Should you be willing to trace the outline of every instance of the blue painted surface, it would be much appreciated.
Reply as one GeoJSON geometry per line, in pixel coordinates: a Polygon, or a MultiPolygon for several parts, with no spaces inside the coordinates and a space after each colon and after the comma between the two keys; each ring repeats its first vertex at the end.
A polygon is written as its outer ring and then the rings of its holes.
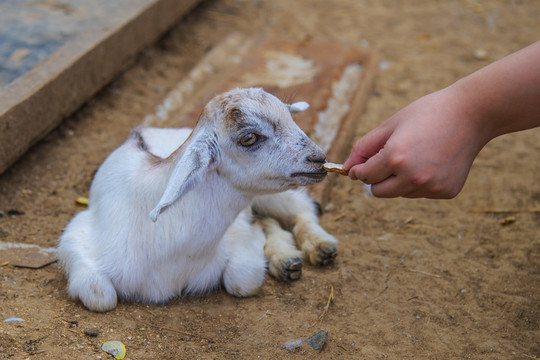
{"type": "Polygon", "coordinates": [[[69,40],[92,25],[99,23],[99,19],[127,4],[130,0],[117,0],[113,1],[101,0],[0,0],[0,87],[4,87],[25,73],[50,56],[69,40]]]}

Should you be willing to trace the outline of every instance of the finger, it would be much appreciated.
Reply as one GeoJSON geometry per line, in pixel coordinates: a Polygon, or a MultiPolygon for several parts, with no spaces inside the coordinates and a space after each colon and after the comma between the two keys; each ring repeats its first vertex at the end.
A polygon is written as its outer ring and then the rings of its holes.
{"type": "Polygon", "coordinates": [[[455,197],[459,191],[445,191],[441,190],[437,187],[427,186],[429,185],[419,186],[411,182],[403,176],[392,176],[387,179],[379,183],[371,185],[372,194],[376,197],[387,198],[399,197],[410,198],[449,199],[455,197]]]}
{"type": "Polygon", "coordinates": [[[438,199],[441,197],[434,196],[430,193],[425,191],[426,190],[418,190],[414,191],[411,191],[406,194],[402,195],[401,196],[405,198],[415,199],[420,198],[427,198],[434,199],[438,199]]]}
{"type": "Polygon", "coordinates": [[[451,199],[457,196],[462,187],[456,188],[447,188],[439,186],[435,187],[426,185],[417,189],[415,189],[403,196],[407,198],[418,198],[441,199],[451,199]]]}
{"type": "Polygon", "coordinates": [[[390,177],[393,173],[387,162],[384,149],[383,148],[380,152],[373,156],[364,163],[359,165],[353,166],[349,171],[349,175],[353,180],[357,179],[362,181],[367,184],[375,184],[383,181],[390,177]]]}
{"type": "Polygon", "coordinates": [[[344,166],[345,169],[350,169],[355,165],[364,163],[373,156],[375,155],[382,149],[388,138],[387,131],[384,131],[379,128],[376,128],[355,142],[352,149],[348,159],[345,161],[344,166]]]}
{"type": "Polygon", "coordinates": [[[362,138],[354,143],[351,153],[348,158],[344,163],[343,167],[346,169],[350,169],[354,165],[358,164],[362,164],[372,155],[365,152],[362,138]]]}
{"type": "Polygon", "coordinates": [[[392,175],[383,181],[372,185],[371,190],[372,194],[376,197],[383,198],[392,198],[404,196],[408,195],[412,190],[411,185],[404,184],[401,179],[397,176],[392,175]]]}

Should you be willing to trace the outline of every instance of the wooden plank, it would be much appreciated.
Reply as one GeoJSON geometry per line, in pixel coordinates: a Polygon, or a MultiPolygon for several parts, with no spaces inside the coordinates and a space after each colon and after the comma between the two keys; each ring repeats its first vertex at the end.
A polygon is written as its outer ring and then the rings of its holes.
{"type": "Polygon", "coordinates": [[[2,89],[0,100],[0,174],[29,148],[59,124],[64,117],[68,116],[110,81],[123,69],[138,52],[152,43],[183,15],[192,9],[200,0],[136,0],[123,2],[123,7],[116,2],[111,2],[112,10],[89,24],[39,64],[2,89]]]}
{"type": "MultiPolygon", "coordinates": [[[[190,74],[171,91],[157,108],[155,113],[147,116],[143,122],[144,126],[175,127],[193,127],[203,107],[215,95],[231,88],[253,86],[261,87],[285,100],[293,101],[306,101],[311,104],[309,110],[294,115],[294,119],[303,130],[326,151],[328,160],[334,162],[343,162],[350,148],[359,121],[373,85],[377,67],[377,58],[375,53],[352,45],[329,42],[301,41],[289,41],[261,36],[244,39],[241,35],[233,35],[211,52],[192,70],[190,74]]],[[[336,174],[330,174],[326,180],[310,189],[312,196],[324,206],[328,202],[336,174]]]]}

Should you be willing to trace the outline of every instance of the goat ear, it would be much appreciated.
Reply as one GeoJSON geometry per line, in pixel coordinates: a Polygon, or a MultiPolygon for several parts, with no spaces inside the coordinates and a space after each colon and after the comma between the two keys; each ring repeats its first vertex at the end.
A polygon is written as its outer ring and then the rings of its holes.
{"type": "Polygon", "coordinates": [[[288,108],[291,113],[302,112],[308,109],[309,108],[309,104],[306,102],[302,101],[300,102],[296,102],[292,104],[287,104],[288,108]]]}
{"type": "Polygon", "coordinates": [[[190,142],[184,150],[177,162],[169,178],[164,192],[158,204],[150,213],[150,217],[154,223],[163,210],[174,203],[193,188],[197,183],[201,181],[208,169],[215,161],[216,155],[215,148],[210,143],[203,140],[195,140],[190,142]]]}

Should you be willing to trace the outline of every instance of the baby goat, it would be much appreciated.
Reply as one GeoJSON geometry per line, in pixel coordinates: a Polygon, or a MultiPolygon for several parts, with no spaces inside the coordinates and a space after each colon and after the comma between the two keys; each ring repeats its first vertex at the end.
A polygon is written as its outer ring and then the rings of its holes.
{"type": "Polygon", "coordinates": [[[95,311],[107,311],[116,307],[118,298],[151,303],[161,303],[183,294],[204,293],[222,284],[228,293],[237,296],[249,296],[255,293],[263,283],[266,265],[274,277],[285,280],[299,278],[301,271],[303,254],[311,264],[327,264],[336,254],[337,240],[319,226],[314,205],[305,191],[293,189],[322,181],[326,174],[322,167],[326,156],[293,121],[290,111],[301,110],[301,104],[288,105],[260,89],[250,88],[231,90],[212,99],[204,109],[194,129],[136,128],[128,140],[107,158],[97,172],[91,187],[88,209],[79,213],[70,221],[59,240],[58,258],[68,277],[68,293],[73,298],[79,298],[88,309],[95,311]]]}

